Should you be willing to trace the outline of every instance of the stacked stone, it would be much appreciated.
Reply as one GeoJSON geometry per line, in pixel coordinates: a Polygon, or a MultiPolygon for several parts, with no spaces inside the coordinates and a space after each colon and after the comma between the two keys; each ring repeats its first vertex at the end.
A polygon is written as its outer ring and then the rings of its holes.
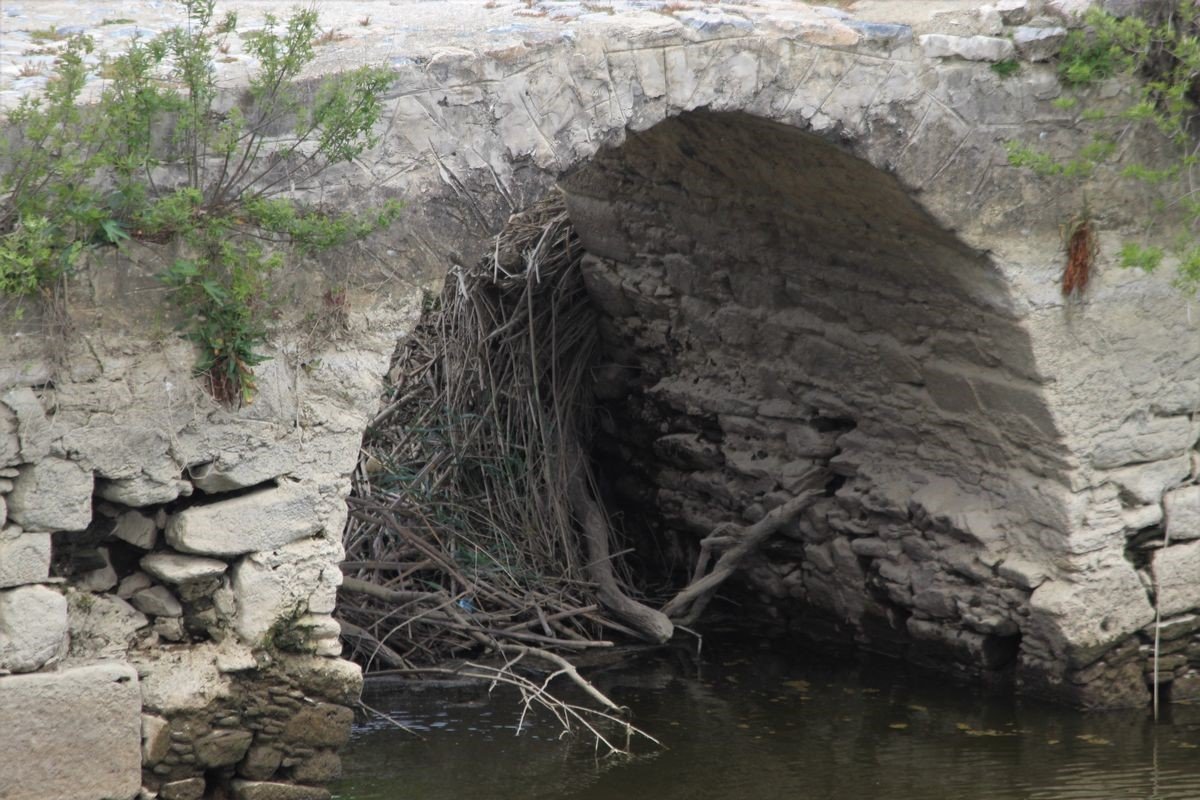
{"type": "MultiPolygon", "coordinates": [[[[131,796],[130,766],[143,762],[142,798],[195,799],[222,786],[236,798],[329,798],[319,785],[337,774],[336,750],[349,731],[349,709],[361,682],[358,668],[330,657],[341,654],[340,630],[331,615],[341,579],[341,533],[346,513],[342,476],[281,474],[297,462],[289,449],[252,447],[253,457],[196,458],[188,471],[163,449],[133,455],[146,429],[74,428],[60,424],[72,416],[62,405],[72,389],[39,387],[34,374],[27,385],[11,387],[0,398],[0,628],[0,674],[46,671],[33,682],[0,676],[0,711],[24,713],[31,694],[67,693],[63,708],[88,716],[91,706],[101,702],[109,724],[126,727],[144,710],[140,727],[113,733],[114,748],[125,742],[131,752],[83,752],[71,763],[99,778],[65,783],[61,796],[131,796]],[[126,770],[103,769],[94,762],[103,759],[126,770]],[[115,681],[133,692],[103,690],[115,681]],[[91,668],[97,661],[117,671],[91,668]]],[[[22,768],[0,775],[0,794],[20,799],[53,789],[52,775],[34,785],[22,768]]],[[[23,759],[0,743],[0,759],[52,771],[40,752],[23,759]]],[[[5,724],[37,730],[37,721],[5,719],[5,724]]]]}
{"type": "Polygon", "coordinates": [[[177,683],[175,679],[150,678],[142,722],[143,793],[169,800],[199,800],[221,788],[240,800],[327,800],[329,793],[320,787],[341,774],[337,750],[348,738],[352,713],[345,705],[355,702],[361,687],[361,673],[344,662],[310,656],[278,656],[268,664],[249,656],[248,652],[225,647],[212,659],[203,653],[183,660],[179,666],[192,671],[187,682],[177,683]],[[198,677],[203,689],[195,692],[198,677]]]}
{"type": "Polygon", "coordinates": [[[90,521],[91,476],[66,461],[49,457],[51,434],[41,403],[31,387],[18,385],[0,395],[0,674],[33,672],[65,657],[67,644],[67,603],[61,592],[50,586],[51,531],[85,529],[90,521]],[[37,494],[36,485],[63,485],[81,490],[63,498],[64,502],[46,502],[37,494]],[[38,469],[18,468],[20,464],[39,464],[38,469]],[[77,496],[86,493],[87,500],[81,504],[77,496]]]}

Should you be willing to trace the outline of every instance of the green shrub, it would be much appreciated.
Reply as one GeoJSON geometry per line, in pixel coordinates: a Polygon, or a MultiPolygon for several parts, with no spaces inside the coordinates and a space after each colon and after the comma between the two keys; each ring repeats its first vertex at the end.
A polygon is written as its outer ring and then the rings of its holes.
{"type": "Polygon", "coordinates": [[[197,370],[207,375],[214,395],[227,403],[250,402],[254,393],[253,367],[262,362],[276,274],[289,260],[359,239],[396,221],[401,205],[393,200],[364,214],[331,214],[297,205],[286,193],[295,185],[312,181],[330,166],[356,158],[377,142],[373,132],[381,112],[381,95],[392,79],[389,70],[367,67],[329,78],[311,90],[296,80],[312,60],[319,31],[317,12],[300,8],[284,21],[268,15],[264,27],[244,43],[258,63],[242,102],[229,107],[216,82],[215,60],[236,28],[236,15],[214,18],[214,0],[182,0],[189,23],[148,40],[135,40],[124,54],[108,59],[100,69],[107,82],[96,106],[82,106],[80,94],[90,74],[85,59],[93,44],[85,37],[71,38],[58,59],[44,96],[24,99],[10,116],[9,132],[0,154],[0,292],[18,297],[50,293],[68,276],[84,248],[114,245],[129,237],[181,244],[184,256],[165,266],[161,274],[175,304],[188,313],[187,334],[201,349],[197,370]]]}
{"type": "Polygon", "coordinates": [[[1096,8],[1088,11],[1085,27],[1071,31],[1058,58],[1059,77],[1072,93],[1055,101],[1056,108],[1078,111],[1077,124],[1090,132],[1069,158],[1056,157],[1015,141],[1008,144],[1009,163],[1047,177],[1065,180],[1079,187],[1102,165],[1111,165],[1136,136],[1154,128],[1171,143],[1166,164],[1124,163],[1115,174],[1130,185],[1153,186],[1162,201],[1148,205],[1140,224],[1144,231],[1140,241],[1124,243],[1120,251],[1121,265],[1149,272],[1157,269],[1169,252],[1178,264],[1177,285],[1190,294],[1200,288],[1200,249],[1193,234],[1168,235],[1163,224],[1168,215],[1184,215],[1183,228],[1193,232],[1200,223],[1200,201],[1195,200],[1195,187],[1200,176],[1195,123],[1200,84],[1200,9],[1190,3],[1178,5],[1158,23],[1135,16],[1118,18],[1096,8]],[[1132,99],[1121,108],[1090,106],[1095,85],[1118,77],[1136,86],[1132,99]]]}

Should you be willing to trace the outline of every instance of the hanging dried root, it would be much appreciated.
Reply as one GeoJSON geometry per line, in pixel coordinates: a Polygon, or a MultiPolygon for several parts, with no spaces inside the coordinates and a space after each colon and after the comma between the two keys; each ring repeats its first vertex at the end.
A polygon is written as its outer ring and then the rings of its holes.
{"type": "Polygon", "coordinates": [[[1080,297],[1086,291],[1098,251],[1098,242],[1093,222],[1089,214],[1085,211],[1079,215],[1071,219],[1064,228],[1064,239],[1066,243],[1067,261],[1062,277],[1062,293],[1064,297],[1080,297]]]}

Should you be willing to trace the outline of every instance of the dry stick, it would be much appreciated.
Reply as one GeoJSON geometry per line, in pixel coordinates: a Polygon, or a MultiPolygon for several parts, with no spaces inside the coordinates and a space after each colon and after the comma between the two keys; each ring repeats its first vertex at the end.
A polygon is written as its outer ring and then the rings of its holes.
{"type": "Polygon", "coordinates": [[[543,649],[517,645],[500,645],[500,651],[507,653],[513,653],[521,655],[531,655],[555,665],[559,668],[555,675],[562,674],[566,676],[597,702],[614,712],[627,716],[630,712],[627,707],[619,706],[600,691],[592,684],[581,676],[575,666],[563,658],[549,651],[543,649]]]}
{"type": "Polygon", "coordinates": [[[379,655],[383,661],[394,667],[406,668],[409,666],[407,661],[397,653],[364,629],[349,622],[342,618],[339,622],[342,631],[342,635],[357,638],[373,646],[374,651],[372,655],[379,655]]]}
{"type": "Polygon", "coordinates": [[[782,526],[800,514],[821,496],[821,491],[815,488],[823,483],[825,472],[814,467],[805,476],[802,483],[808,489],[770,512],[756,523],[747,528],[734,544],[721,555],[711,572],[688,585],[663,607],[662,612],[680,624],[691,625],[696,621],[716,590],[737,568],[746,557],[758,549],[763,542],[782,526]]]}
{"type": "Polygon", "coordinates": [[[672,636],[674,631],[672,622],[666,615],[632,599],[622,591],[613,572],[610,553],[610,529],[591,494],[578,445],[572,441],[566,444],[567,457],[573,464],[568,485],[568,496],[584,534],[588,549],[589,561],[587,568],[589,576],[597,585],[597,596],[600,602],[622,621],[635,630],[640,638],[656,644],[666,643],[672,636]]]}

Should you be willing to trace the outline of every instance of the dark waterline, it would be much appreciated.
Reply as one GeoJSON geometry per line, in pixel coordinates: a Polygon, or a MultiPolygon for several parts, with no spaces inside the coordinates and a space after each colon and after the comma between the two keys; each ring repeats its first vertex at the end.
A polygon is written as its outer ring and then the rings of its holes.
{"type": "Polygon", "coordinates": [[[489,701],[474,690],[381,688],[366,700],[422,734],[424,742],[375,719],[357,726],[344,755],[344,778],[332,789],[340,800],[550,800],[564,797],[585,800],[684,800],[782,798],[847,800],[1200,800],[1200,706],[1172,706],[1167,719],[1155,725],[1143,711],[1089,714],[985,692],[911,673],[895,661],[823,661],[768,640],[748,641],[709,637],[702,660],[683,650],[659,651],[617,668],[592,669],[588,674],[618,701],[634,708],[635,722],[664,743],[662,751],[642,743],[635,758],[598,760],[586,740],[562,741],[552,720],[540,718],[520,737],[513,734],[519,711],[515,697],[499,693],[489,701]]]}

